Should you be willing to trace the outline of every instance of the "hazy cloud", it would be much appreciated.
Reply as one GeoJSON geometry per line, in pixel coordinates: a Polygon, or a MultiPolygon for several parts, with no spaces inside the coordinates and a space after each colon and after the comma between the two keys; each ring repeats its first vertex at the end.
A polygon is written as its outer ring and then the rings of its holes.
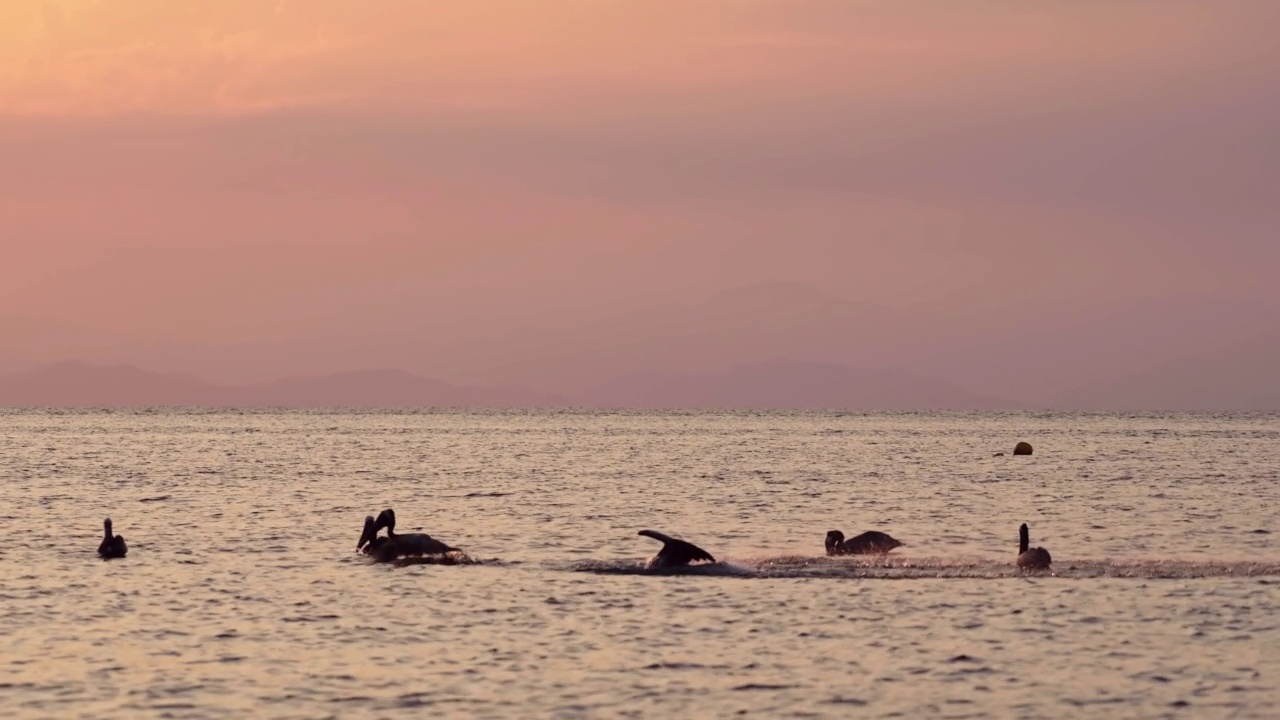
{"type": "MultiPolygon", "coordinates": [[[[0,9],[0,228],[8,253],[0,269],[0,369],[65,357],[104,358],[234,380],[388,365],[459,381],[518,382],[554,388],[618,371],[705,372],[751,355],[914,368],[978,392],[1057,401],[1078,387],[1136,377],[1156,358],[1174,367],[1234,367],[1227,357],[1204,359],[1206,344],[1268,356],[1280,299],[1275,283],[1280,109],[1280,52],[1266,35],[1280,15],[1274,2],[943,2],[540,1],[459,3],[220,0],[50,3],[19,0],[0,9]],[[782,293],[763,304],[790,307],[766,333],[777,346],[753,350],[751,328],[765,311],[751,302],[730,319],[741,334],[717,335],[713,313],[701,326],[680,324],[739,288],[778,285],[882,309],[857,322],[782,293]]],[[[1275,386],[1258,364],[1239,372],[1275,386]]],[[[1168,390],[1191,371],[1163,372],[1168,390]]]]}

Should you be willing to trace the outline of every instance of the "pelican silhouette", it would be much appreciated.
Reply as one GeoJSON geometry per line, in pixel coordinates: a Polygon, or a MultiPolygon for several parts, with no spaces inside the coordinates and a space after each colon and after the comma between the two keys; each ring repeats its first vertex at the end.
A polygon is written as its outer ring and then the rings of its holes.
{"type": "Polygon", "coordinates": [[[1029,548],[1029,532],[1028,525],[1024,523],[1019,528],[1020,539],[1019,544],[1019,554],[1017,560],[1017,566],[1025,570],[1045,570],[1049,569],[1052,561],[1050,553],[1042,547],[1029,548]]]}
{"type": "Polygon", "coordinates": [[[704,550],[686,541],[671,537],[661,532],[646,529],[639,531],[638,535],[652,538],[664,544],[661,550],[646,562],[646,570],[686,566],[697,561],[716,562],[715,558],[704,550]]]}
{"type": "Polygon", "coordinates": [[[370,526],[366,517],[365,533],[361,537],[361,542],[371,546],[365,551],[380,561],[386,562],[407,556],[415,556],[444,554],[458,550],[423,533],[395,534],[396,517],[392,509],[383,510],[372,524],[372,535],[369,531],[370,526]],[[386,527],[388,536],[383,540],[376,536],[377,530],[386,527]]]}
{"type": "Polygon", "coordinates": [[[98,553],[103,559],[121,558],[125,557],[127,553],[127,545],[122,535],[112,535],[112,522],[110,518],[104,519],[104,537],[98,548],[98,553]]]}
{"type": "Polygon", "coordinates": [[[838,530],[832,530],[827,533],[825,541],[826,553],[830,555],[855,554],[885,554],[904,544],[885,533],[877,531],[868,531],[846,540],[842,532],[838,530]]]}

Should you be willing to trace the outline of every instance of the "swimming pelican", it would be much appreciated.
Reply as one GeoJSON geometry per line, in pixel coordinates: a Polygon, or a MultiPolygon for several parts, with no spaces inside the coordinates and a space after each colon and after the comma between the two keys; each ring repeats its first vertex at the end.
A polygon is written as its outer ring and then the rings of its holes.
{"type": "Polygon", "coordinates": [[[127,553],[127,546],[123,536],[112,534],[112,521],[108,518],[104,520],[104,538],[100,544],[98,549],[98,553],[103,559],[121,558],[125,557],[127,553]]]}
{"type": "Polygon", "coordinates": [[[838,530],[832,530],[827,533],[825,541],[827,555],[856,554],[886,554],[895,548],[904,545],[899,541],[885,533],[877,531],[868,531],[846,540],[842,532],[838,530]]]}
{"type": "Polygon", "coordinates": [[[415,556],[447,553],[458,550],[424,533],[396,534],[394,530],[396,522],[394,511],[389,508],[380,513],[373,526],[373,533],[384,526],[387,530],[387,539],[372,552],[379,561],[389,561],[405,556],[415,556]]]}
{"type": "Polygon", "coordinates": [[[1022,569],[1037,570],[1049,570],[1052,559],[1049,552],[1041,547],[1029,548],[1029,530],[1027,524],[1023,523],[1020,527],[1019,553],[1016,564],[1022,569]]]}
{"type": "Polygon", "coordinates": [[[685,566],[696,561],[716,562],[715,558],[704,550],[688,542],[668,536],[660,532],[646,529],[639,531],[638,535],[652,538],[664,543],[663,548],[654,556],[647,561],[646,570],[685,566]]]}

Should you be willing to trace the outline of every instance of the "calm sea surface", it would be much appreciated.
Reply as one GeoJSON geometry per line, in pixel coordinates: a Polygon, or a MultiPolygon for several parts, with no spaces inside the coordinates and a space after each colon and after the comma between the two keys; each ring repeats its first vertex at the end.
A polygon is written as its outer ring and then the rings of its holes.
{"type": "Polygon", "coordinates": [[[184,412],[0,412],[0,718],[718,717],[1276,718],[1280,707],[1280,423],[1276,416],[875,414],[184,412]],[[364,516],[393,506],[402,532],[424,530],[486,562],[470,566],[381,566],[353,553],[364,516]],[[665,531],[706,547],[721,563],[671,576],[638,570],[659,544],[635,534],[644,527],[665,531]],[[885,561],[823,557],[823,536],[828,529],[888,531],[906,544],[885,561]],[[1019,522],[1055,557],[1053,576],[1022,577],[1014,566],[1019,522]],[[128,558],[104,563],[94,553],[107,515],[130,545],[128,558]],[[1033,457],[993,456],[1025,438],[1037,448],[1033,457]]]}

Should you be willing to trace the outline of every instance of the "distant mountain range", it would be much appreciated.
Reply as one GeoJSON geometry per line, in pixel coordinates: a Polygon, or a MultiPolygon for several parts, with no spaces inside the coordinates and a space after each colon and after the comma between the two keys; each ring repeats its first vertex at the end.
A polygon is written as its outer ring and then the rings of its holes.
{"type": "Polygon", "coordinates": [[[1009,307],[979,320],[960,307],[953,313],[881,306],[833,297],[805,283],[774,282],[718,290],[705,296],[658,298],[641,307],[598,307],[590,313],[514,312],[496,305],[463,320],[450,314],[401,308],[365,328],[336,325],[316,334],[239,342],[122,341],[103,330],[43,325],[0,313],[0,404],[158,404],[317,406],[847,407],[852,409],[1017,408],[1099,411],[1280,411],[1280,307],[1192,295],[1093,309],[1009,307]],[[167,368],[184,375],[149,374],[135,367],[167,368]],[[335,372],[370,365],[407,370],[335,372]],[[69,356],[83,362],[43,366],[69,356]]]}
{"type": "Polygon", "coordinates": [[[337,373],[322,376],[291,378],[251,385],[220,385],[186,375],[151,372],[129,365],[94,365],[77,362],[61,362],[0,379],[0,406],[19,407],[44,406],[197,406],[220,407],[478,407],[530,407],[566,405],[563,399],[524,388],[479,388],[458,386],[396,370],[375,370],[337,373]]]}
{"type": "Polygon", "coordinates": [[[693,407],[702,408],[908,410],[937,409],[972,410],[1017,409],[1019,404],[1011,400],[974,394],[948,383],[895,370],[877,369],[854,369],[836,364],[780,360],[740,365],[718,372],[680,375],[640,374],[619,378],[595,389],[584,397],[584,405],[600,407],[673,408],[693,407]]]}
{"type": "Polygon", "coordinates": [[[356,371],[246,385],[221,385],[190,376],[146,371],[130,365],[97,365],[68,361],[0,378],[0,407],[56,406],[80,407],[103,406],[309,407],[397,408],[432,407],[516,408],[529,407],[785,409],[814,408],[870,410],[908,410],[941,409],[972,410],[1018,408],[1014,401],[971,393],[947,383],[894,370],[857,370],[835,364],[779,360],[732,367],[719,372],[695,374],[639,374],[622,377],[570,398],[523,387],[471,387],[425,378],[398,370],[356,371]]]}

